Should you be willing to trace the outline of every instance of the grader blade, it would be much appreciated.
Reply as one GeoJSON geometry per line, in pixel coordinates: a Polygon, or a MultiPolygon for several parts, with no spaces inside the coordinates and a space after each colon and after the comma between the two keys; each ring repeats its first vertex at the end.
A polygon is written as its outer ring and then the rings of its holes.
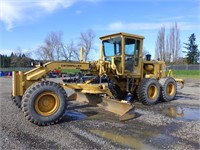
{"type": "Polygon", "coordinates": [[[119,120],[121,121],[125,121],[130,120],[134,118],[136,118],[136,114],[135,113],[134,108],[131,109],[123,115],[121,116],[120,116],[119,120]]]}
{"type": "Polygon", "coordinates": [[[73,101],[77,99],[77,94],[75,93],[72,94],[68,96],[68,101],[73,101]]]}
{"type": "Polygon", "coordinates": [[[135,118],[134,109],[134,105],[132,105],[128,103],[123,103],[123,102],[111,99],[103,98],[103,101],[99,104],[98,105],[99,107],[111,112],[116,114],[120,116],[119,119],[120,121],[124,121],[129,120],[135,118]]]}
{"type": "Polygon", "coordinates": [[[100,102],[101,104],[102,100],[101,97],[99,97],[94,94],[89,94],[85,93],[77,92],[77,99],[76,100],[80,102],[84,102],[87,103],[92,106],[97,106],[100,102]]]}
{"type": "Polygon", "coordinates": [[[124,121],[129,120],[135,118],[134,107],[135,106],[128,103],[123,103],[123,102],[111,99],[102,97],[99,97],[93,94],[87,94],[79,92],[76,92],[76,101],[84,103],[88,103],[88,104],[93,106],[97,106],[107,111],[109,111],[116,114],[120,116],[119,119],[120,121],[124,121]]]}
{"type": "Polygon", "coordinates": [[[133,109],[134,106],[130,104],[126,103],[123,103],[119,101],[111,99],[103,98],[103,101],[99,104],[98,105],[98,106],[103,108],[109,111],[119,115],[121,116],[123,115],[130,110],[133,109]]]}

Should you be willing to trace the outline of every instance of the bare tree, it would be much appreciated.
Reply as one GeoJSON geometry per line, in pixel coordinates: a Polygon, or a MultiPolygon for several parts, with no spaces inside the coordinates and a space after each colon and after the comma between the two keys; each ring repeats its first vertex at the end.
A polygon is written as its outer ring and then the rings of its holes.
{"type": "MultiPolygon", "coordinates": [[[[62,39],[62,35],[64,35],[60,32],[50,32],[52,33],[48,34],[44,41],[44,44],[38,47],[37,52],[38,56],[44,60],[48,60],[52,61],[57,60],[59,61],[62,57],[63,58],[66,60],[79,60],[80,58],[79,59],[80,48],[76,48],[76,47],[73,40],[71,40],[71,42],[65,45],[63,44],[62,39]]],[[[78,45],[82,47],[83,47],[84,51],[85,59],[86,62],[89,58],[89,55],[92,48],[93,50],[93,44],[95,36],[93,30],[87,30],[87,31],[83,33],[82,32],[80,36],[78,45]]]]}
{"type": "Polygon", "coordinates": [[[175,38],[176,45],[175,43],[176,48],[175,55],[175,60],[178,61],[181,54],[181,46],[180,33],[180,29],[177,24],[176,22],[175,25],[174,24],[176,39],[175,38]]]}
{"type": "Polygon", "coordinates": [[[170,36],[169,34],[170,40],[169,38],[170,44],[170,52],[171,58],[170,62],[173,61],[174,61],[175,45],[175,41],[174,43],[175,39],[175,33],[174,35],[175,31],[173,27],[171,27],[170,30],[170,36]]]}
{"type": "Polygon", "coordinates": [[[169,45],[169,39],[170,41],[169,35],[167,35],[166,40],[166,49],[165,47],[166,55],[165,53],[166,57],[166,61],[165,59],[166,62],[170,62],[171,58],[171,53],[169,45]]]}
{"type": "Polygon", "coordinates": [[[174,23],[170,28],[169,34],[165,38],[165,26],[161,27],[159,31],[158,32],[156,43],[155,52],[155,58],[158,59],[168,62],[177,62],[180,56],[181,45],[180,44],[180,29],[177,24],[178,23],[174,23]]]}
{"type": "Polygon", "coordinates": [[[70,43],[68,43],[65,47],[63,44],[61,51],[61,56],[66,60],[70,60],[75,59],[73,60],[78,60],[80,59],[76,57],[77,48],[76,50],[76,48],[73,40],[71,40],[70,43]]]}
{"type": "Polygon", "coordinates": [[[62,37],[62,32],[50,32],[52,33],[48,34],[44,41],[44,44],[38,47],[37,52],[42,59],[45,60],[49,60],[53,61],[55,60],[59,61],[61,53],[61,49],[63,48],[62,37]]]}
{"type": "Polygon", "coordinates": [[[12,67],[26,67],[30,65],[31,58],[29,58],[31,54],[29,50],[28,51],[26,50],[27,51],[22,50],[19,46],[16,50],[16,53],[12,53],[11,56],[11,61],[10,63],[12,67]]]}
{"type": "Polygon", "coordinates": [[[78,47],[74,48],[73,53],[73,59],[76,60],[80,61],[80,46],[77,48],[78,47]]]}
{"type": "Polygon", "coordinates": [[[91,49],[93,49],[95,34],[93,30],[90,29],[85,32],[82,32],[79,39],[80,39],[79,44],[79,46],[83,47],[84,51],[84,57],[86,62],[89,58],[89,56],[91,49]]]}
{"type": "Polygon", "coordinates": [[[21,48],[22,47],[17,47],[16,50],[16,54],[19,58],[20,57],[24,55],[27,57],[31,57],[31,51],[27,49],[26,50],[21,48]]]}
{"type": "Polygon", "coordinates": [[[163,28],[162,26],[158,32],[156,44],[155,53],[155,59],[158,59],[166,61],[165,60],[165,26],[163,26],[163,28]]]}
{"type": "Polygon", "coordinates": [[[180,54],[181,48],[180,33],[180,29],[177,24],[178,23],[173,23],[175,24],[171,26],[170,29],[169,41],[170,55],[171,55],[170,58],[170,62],[174,62],[178,61],[180,54]]]}

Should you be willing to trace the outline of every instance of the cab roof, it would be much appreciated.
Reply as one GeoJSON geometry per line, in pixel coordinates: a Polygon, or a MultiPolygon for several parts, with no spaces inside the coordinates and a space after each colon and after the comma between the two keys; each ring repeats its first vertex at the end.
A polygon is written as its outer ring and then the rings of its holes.
{"type": "Polygon", "coordinates": [[[134,37],[138,39],[144,39],[144,36],[142,36],[134,34],[127,33],[123,32],[118,32],[120,33],[116,33],[107,35],[100,37],[101,40],[109,38],[109,37],[120,36],[134,37]]]}

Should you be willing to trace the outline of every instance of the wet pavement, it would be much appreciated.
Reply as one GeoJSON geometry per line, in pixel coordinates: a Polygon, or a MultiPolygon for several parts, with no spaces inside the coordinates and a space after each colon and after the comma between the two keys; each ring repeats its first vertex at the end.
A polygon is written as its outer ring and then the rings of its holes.
{"type": "Polygon", "coordinates": [[[134,137],[126,134],[122,134],[115,132],[117,131],[112,131],[112,129],[107,131],[106,130],[92,129],[89,131],[99,136],[112,141],[112,142],[129,147],[133,149],[145,149],[152,150],[156,148],[152,147],[151,146],[141,142],[140,138],[138,137],[134,137]]]}
{"type": "Polygon", "coordinates": [[[67,117],[71,120],[78,120],[85,119],[88,117],[86,115],[80,112],[72,111],[67,110],[64,114],[64,117],[67,117]]]}
{"type": "Polygon", "coordinates": [[[81,104],[76,102],[70,101],[64,116],[62,120],[57,124],[50,126],[40,127],[28,122],[25,118],[23,113],[12,103],[10,99],[11,81],[0,78],[0,84],[6,86],[0,90],[1,98],[0,96],[1,108],[1,122],[0,120],[1,130],[0,134],[1,138],[1,149],[87,149],[85,150],[92,149],[145,149],[169,149],[180,150],[184,149],[193,150],[200,149],[199,136],[200,138],[200,95],[198,87],[195,83],[187,83],[185,88],[181,90],[179,89],[176,99],[167,103],[162,103],[152,106],[145,106],[138,102],[135,103],[135,119],[122,122],[117,115],[103,110],[101,108],[88,106],[87,104],[81,104]]]}
{"type": "Polygon", "coordinates": [[[176,106],[178,107],[169,107],[164,110],[163,111],[163,112],[166,116],[171,117],[173,118],[182,120],[187,121],[200,121],[200,108],[194,108],[180,107],[176,106]]]}

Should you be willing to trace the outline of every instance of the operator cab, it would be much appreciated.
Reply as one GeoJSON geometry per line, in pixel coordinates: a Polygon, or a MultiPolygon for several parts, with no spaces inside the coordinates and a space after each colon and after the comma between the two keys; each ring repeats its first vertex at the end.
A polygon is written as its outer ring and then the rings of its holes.
{"type": "Polygon", "coordinates": [[[143,40],[144,38],[145,37],[132,34],[124,33],[115,33],[117,34],[113,34],[101,37],[100,38],[102,41],[103,50],[104,56],[104,60],[112,62],[111,63],[111,68],[114,69],[116,68],[116,71],[118,75],[135,74],[140,74],[140,70],[141,70],[139,66],[140,66],[142,59],[142,50],[143,40]]]}

